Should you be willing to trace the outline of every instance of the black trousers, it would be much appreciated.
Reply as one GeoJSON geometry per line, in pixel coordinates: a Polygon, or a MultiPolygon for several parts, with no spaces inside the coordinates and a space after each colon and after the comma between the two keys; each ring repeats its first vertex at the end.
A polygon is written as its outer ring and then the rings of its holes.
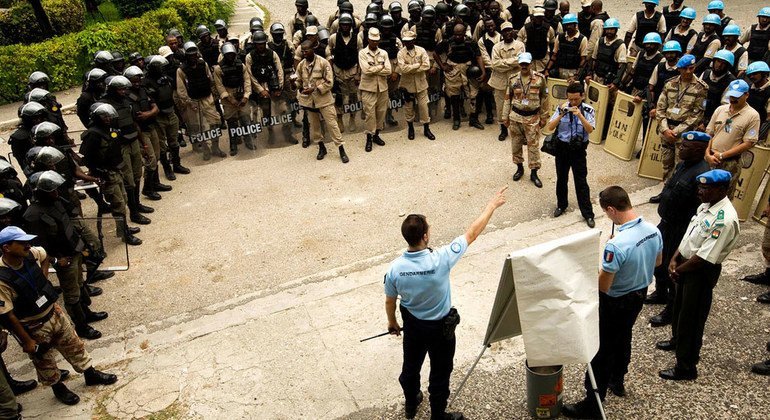
{"type": "Polygon", "coordinates": [[[558,142],[559,147],[555,158],[557,179],[556,184],[557,207],[565,210],[568,206],[568,191],[569,173],[572,169],[578,203],[581,213],[584,218],[593,218],[594,214],[590,198],[590,190],[587,180],[587,176],[586,153],[585,149],[581,150],[571,150],[566,143],[558,142]]]}
{"type": "Polygon", "coordinates": [[[406,405],[414,405],[420,389],[420,373],[426,354],[430,356],[430,363],[429,390],[431,411],[432,416],[439,416],[445,412],[450,391],[450,376],[453,369],[453,360],[455,351],[456,341],[454,337],[450,339],[445,338],[443,332],[443,320],[431,321],[420,320],[414,316],[405,308],[400,306],[404,326],[403,339],[403,346],[404,360],[399,381],[403,389],[406,405]]]}
{"type": "Polygon", "coordinates": [[[704,267],[694,272],[682,274],[676,284],[676,294],[673,309],[672,336],[676,346],[676,352],[677,368],[683,370],[692,372],[696,370],[696,366],[699,361],[703,335],[713,298],[713,289],[716,285],[721,272],[721,264],[708,264],[704,267]]]}
{"type": "MultiPolygon", "coordinates": [[[[621,383],[628,370],[631,355],[632,329],[641,310],[646,296],[646,287],[619,297],[612,297],[600,291],[599,308],[599,329],[600,341],[599,350],[591,362],[600,398],[605,399],[609,382],[621,383]]],[[[586,371],[584,383],[588,400],[593,401],[595,397],[591,385],[589,376],[586,371]]]]}
{"type": "Polygon", "coordinates": [[[656,292],[665,296],[668,298],[666,310],[672,311],[675,293],[675,287],[668,274],[668,266],[682,239],[687,230],[689,222],[677,224],[662,219],[657,227],[661,233],[663,242],[662,259],[662,264],[654,269],[654,273],[656,288],[656,292]]]}

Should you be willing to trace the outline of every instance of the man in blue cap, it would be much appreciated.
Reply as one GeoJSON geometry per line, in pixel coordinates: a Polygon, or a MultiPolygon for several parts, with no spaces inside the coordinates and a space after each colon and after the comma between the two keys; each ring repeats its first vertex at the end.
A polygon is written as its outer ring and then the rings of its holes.
{"type": "Polygon", "coordinates": [[[49,265],[47,253],[41,248],[31,248],[30,243],[36,236],[27,234],[21,229],[15,226],[9,226],[0,231],[0,250],[2,254],[0,261],[0,323],[18,339],[24,352],[28,354],[37,372],[40,383],[44,385],[50,385],[56,398],[64,404],[73,405],[79,402],[79,397],[64,385],[62,375],[56,364],[56,353],[49,350],[56,349],[79,372],[84,374],[86,385],[106,385],[116,383],[117,377],[113,374],[104,373],[95,369],[91,358],[69,319],[57,303],[58,293],[45,275],[49,265]]]}
{"type": "MultiPolygon", "coordinates": [[[[695,129],[702,122],[704,110],[703,106],[707,92],[707,86],[704,82],[697,79],[694,75],[696,60],[692,54],[684,54],[677,63],[679,75],[669,80],[665,85],[656,105],[656,117],[658,124],[658,129],[662,142],[661,156],[664,172],[664,179],[668,178],[675,165],[676,159],[676,147],[681,140],[681,134],[695,129]]],[[[650,202],[659,202],[660,195],[650,198],[650,202]]]]}
{"type": "Polygon", "coordinates": [[[671,323],[675,290],[667,271],[668,265],[681,240],[692,217],[701,203],[697,193],[698,184],[697,176],[710,169],[703,157],[710,138],[706,133],[695,131],[682,133],[682,142],[679,148],[680,157],[682,161],[678,163],[673,173],[664,186],[658,211],[661,219],[658,226],[663,238],[663,264],[655,269],[656,284],[655,291],[646,297],[645,304],[665,304],[663,311],[650,319],[650,324],[654,327],[664,326],[671,323]]]}
{"type": "Polygon", "coordinates": [[[717,107],[721,105],[729,84],[733,82],[736,78],[734,74],[730,71],[734,63],[734,56],[732,52],[723,49],[717,52],[714,56],[711,62],[710,68],[705,70],[700,76],[700,80],[704,81],[708,86],[707,101],[705,106],[703,128],[708,123],[717,107]]]}
{"type": "Polygon", "coordinates": [[[717,108],[708,124],[705,132],[712,136],[705,156],[706,160],[712,168],[723,169],[731,173],[732,178],[728,195],[732,198],[741,170],[740,158],[743,153],[753,147],[758,140],[760,128],[760,118],[758,112],[747,104],[749,93],[749,86],[744,80],[740,79],[732,82],[729,86],[726,94],[729,99],[730,103],[717,108]]]}
{"type": "Polygon", "coordinates": [[[765,143],[770,127],[770,121],[768,121],[770,106],[770,67],[765,61],[757,61],[749,65],[746,72],[748,79],[752,82],[747,103],[759,113],[761,127],[758,140],[759,144],[765,143]]]}
{"type": "Polygon", "coordinates": [[[669,275],[676,285],[671,340],[657,342],[656,347],[662,351],[676,351],[676,365],[672,368],[659,371],[659,377],[668,380],[694,380],[698,377],[697,367],[700,357],[704,328],[709,314],[713,296],[713,291],[721,272],[721,265],[735,246],[740,232],[738,216],[728,196],[731,177],[730,172],[715,168],[698,176],[698,195],[702,203],[697,212],[688,225],[687,232],[683,238],[668,267],[669,275]]]}

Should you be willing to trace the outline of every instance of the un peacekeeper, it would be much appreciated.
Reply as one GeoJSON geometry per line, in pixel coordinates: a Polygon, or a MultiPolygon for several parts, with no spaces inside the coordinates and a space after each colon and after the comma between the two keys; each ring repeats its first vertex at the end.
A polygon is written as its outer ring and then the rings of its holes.
{"type": "Polygon", "coordinates": [[[658,372],[660,377],[667,380],[695,380],[698,375],[697,369],[705,326],[712,303],[713,291],[721,272],[721,265],[735,246],[740,232],[740,227],[737,214],[728,196],[731,180],[730,172],[719,169],[714,169],[699,175],[698,195],[702,203],[687,227],[687,232],[683,238],[668,267],[669,275],[676,285],[676,296],[674,304],[671,340],[661,341],[656,344],[657,348],[666,351],[676,351],[676,362],[675,367],[658,372]]]}
{"type": "Polygon", "coordinates": [[[376,28],[369,28],[367,36],[368,46],[360,51],[358,57],[359,68],[361,69],[361,79],[359,87],[361,94],[365,116],[365,125],[366,139],[365,152],[371,152],[373,143],[383,147],[386,143],[380,138],[379,133],[384,127],[385,117],[388,106],[388,91],[387,78],[392,72],[391,63],[387,54],[384,50],[378,48],[380,37],[380,31],[376,28]]]}
{"type": "Polygon", "coordinates": [[[718,15],[710,14],[704,17],[702,25],[703,31],[697,35],[695,43],[689,53],[695,57],[697,62],[695,73],[700,74],[709,67],[711,60],[717,51],[721,49],[722,44],[717,30],[720,26],[721,21],[718,15]]]}
{"type": "Polygon", "coordinates": [[[25,160],[27,152],[34,146],[34,141],[32,135],[32,128],[46,120],[46,111],[44,106],[36,102],[29,102],[19,107],[18,115],[21,121],[16,130],[10,136],[8,142],[11,147],[11,152],[21,168],[25,167],[25,160]]]}
{"type": "Polygon", "coordinates": [[[659,0],[643,0],[644,10],[636,12],[631,21],[626,33],[624,42],[629,51],[630,56],[637,56],[639,52],[644,51],[644,40],[647,35],[651,33],[657,33],[661,38],[666,34],[667,30],[666,22],[663,14],[655,9],[659,4],[659,0]],[[634,41],[633,45],[631,42],[632,38],[634,41]]]}
{"type": "Polygon", "coordinates": [[[175,103],[175,77],[168,76],[168,69],[172,67],[168,60],[161,56],[148,57],[147,72],[144,82],[148,93],[160,110],[155,119],[158,123],[157,132],[160,145],[160,162],[163,168],[165,177],[169,180],[176,180],[176,174],[189,174],[190,170],[181,164],[180,147],[178,140],[178,134],[180,122],[176,114],[175,103]]]}
{"type": "Polygon", "coordinates": [[[535,7],[530,21],[524,25],[523,30],[518,31],[518,39],[526,45],[526,51],[533,55],[533,60],[532,69],[537,72],[541,72],[546,69],[551,56],[551,52],[556,33],[555,30],[544,22],[544,9],[539,7],[535,7]]]}
{"type": "Polygon", "coordinates": [[[161,153],[160,142],[158,133],[159,127],[157,120],[159,108],[150,95],[144,85],[144,74],[138,67],[130,66],[123,75],[131,81],[132,86],[128,91],[128,97],[132,102],[136,110],[135,119],[145,141],[151,143],[147,150],[147,157],[144,168],[144,185],[141,193],[150,200],[161,200],[159,192],[166,192],[171,191],[173,187],[161,183],[158,171],[158,160],[161,153]]]}
{"type": "MultiPolygon", "coordinates": [[[[287,104],[296,103],[296,92],[287,87],[291,75],[295,73],[294,66],[294,47],[285,37],[285,29],[282,23],[275,22],[270,27],[270,40],[267,45],[269,49],[278,54],[282,64],[284,85],[281,93],[280,100],[287,104]]],[[[298,141],[291,135],[291,130],[289,126],[285,125],[282,129],[284,130],[284,138],[287,142],[298,145],[298,141]]],[[[292,106],[290,112],[292,123],[297,129],[303,126],[297,118],[298,111],[292,106]]]]}
{"type": "Polygon", "coordinates": [[[491,60],[491,75],[488,83],[494,90],[495,107],[497,111],[497,119],[500,125],[500,133],[497,140],[504,141],[508,135],[508,129],[503,123],[506,117],[503,113],[503,105],[508,81],[513,73],[517,73],[519,69],[518,59],[519,55],[525,51],[525,46],[522,42],[515,39],[515,33],[513,26],[510,22],[506,22],[501,25],[501,30],[502,40],[494,45],[492,49],[491,60]]]}
{"type": "Polygon", "coordinates": [[[2,250],[2,256],[0,264],[0,301],[5,302],[0,308],[0,321],[22,344],[23,351],[29,355],[37,372],[40,383],[44,385],[50,385],[56,398],[64,404],[73,405],[79,403],[79,397],[63,384],[61,372],[56,365],[56,354],[50,350],[55,348],[78,372],[83,372],[86,385],[109,385],[118,381],[115,375],[96,370],[93,366],[91,358],[69,321],[57,303],[58,294],[46,276],[49,261],[44,249],[38,247],[32,248],[29,242],[37,237],[27,234],[18,227],[10,226],[0,231],[0,246],[2,250]]]}
{"type": "MultiPolygon", "coordinates": [[[[350,14],[344,13],[338,18],[339,30],[331,36],[327,50],[327,57],[332,66],[335,79],[336,96],[335,101],[337,108],[337,120],[340,130],[344,130],[343,114],[345,104],[354,104],[358,102],[358,83],[361,77],[358,65],[358,55],[363,46],[359,41],[357,33],[353,28],[353,18],[350,14]]],[[[350,112],[348,129],[351,133],[356,130],[355,118],[358,112],[350,112]]]]}
{"type": "Polygon", "coordinates": [[[139,200],[139,185],[142,175],[142,158],[147,152],[148,147],[144,142],[137,125],[134,116],[137,111],[127,97],[127,89],[132,86],[129,80],[122,76],[112,76],[107,82],[107,93],[103,99],[104,103],[110,104],[118,112],[118,117],[115,122],[120,131],[117,140],[121,147],[124,164],[122,168],[123,174],[123,180],[128,200],[127,204],[130,211],[130,218],[132,222],[140,224],[149,224],[150,220],[141,213],[150,213],[155,210],[141,204],[139,200]]]}
{"type": "Polygon", "coordinates": [[[717,52],[712,59],[710,68],[704,71],[700,78],[704,82],[708,85],[707,100],[704,111],[704,119],[702,125],[703,128],[710,120],[716,108],[723,104],[723,98],[726,103],[725,94],[728,87],[736,78],[734,74],[729,71],[734,62],[734,54],[724,49],[717,52]]]}
{"type": "Polygon", "coordinates": [[[251,122],[250,109],[248,104],[252,86],[247,67],[238,59],[235,47],[229,43],[225,43],[222,48],[222,57],[218,66],[214,68],[214,84],[218,92],[223,106],[224,114],[230,133],[230,155],[235,156],[238,152],[238,143],[240,138],[244,139],[247,148],[251,150],[255,149],[253,138],[251,134],[240,136],[234,134],[234,130],[240,127],[247,128],[251,122]]]}
{"type": "Polygon", "coordinates": [[[759,113],[748,104],[749,86],[744,80],[740,79],[732,82],[729,86],[726,95],[729,99],[729,104],[723,105],[717,108],[708,124],[706,131],[712,138],[705,155],[706,160],[712,168],[727,170],[732,177],[727,195],[732,199],[742,166],[740,157],[744,152],[752,148],[757,142],[761,124],[759,113]]]}
{"type": "Polygon", "coordinates": [[[768,117],[770,116],[770,66],[762,60],[749,65],[747,70],[746,75],[752,83],[750,88],[749,95],[747,102],[751,107],[757,111],[760,117],[760,128],[758,138],[758,143],[763,144],[767,139],[768,132],[770,129],[770,121],[768,117]]]}
{"type": "MultiPolygon", "coordinates": [[[[333,141],[338,147],[342,163],[348,163],[349,159],[344,149],[344,142],[336,118],[336,112],[331,91],[334,81],[332,67],[326,59],[316,54],[311,41],[304,41],[302,47],[304,58],[297,67],[297,86],[299,102],[308,116],[311,134],[311,140],[318,143],[319,149],[317,160],[322,160],[327,153],[321,128],[320,118],[323,117],[327,129],[333,141]]],[[[366,146],[371,147],[371,139],[366,146]]]]}
{"type": "Polygon", "coordinates": [[[397,70],[401,76],[399,83],[400,88],[405,90],[405,115],[408,126],[408,139],[412,141],[415,137],[414,125],[415,117],[415,107],[418,111],[420,121],[423,125],[423,135],[430,140],[436,140],[430,129],[430,117],[428,109],[428,83],[426,75],[431,66],[430,60],[427,51],[423,48],[415,45],[416,34],[411,31],[405,31],[402,39],[404,46],[398,53],[398,65],[397,70]]]}
{"type": "MultiPolygon", "coordinates": [[[[399,74],[397,71],[398,62],[397,57],[399,51],[403,46],[400,40],[394,30],[394,23],[392,18],[388,15],[383,15],[380,19],[379,25],[380,31],[380,40],[378,47],[386,52],[391,63],[391,69],[392,73],[388,76],[388,90],[389,98],[395,99],[397,94],[399,74]]],[[[390,126],[395,126],[399,123],[394,119],[392,110],[389,106],[386,112],[385,122],[390,126]]]]}
{"type": "Polygon", "coordinates": [[[86,249],[86,243],[71,219],[78,216],[71,203],[59,197],[58,190],[66,180],[53,170],[33,174],[34,184],[34,200],[24,214],[25,225],[29,231],[37,236],[35,243],[44,248],[50,257],[55,258],[54,266],[64,297],[65,308],[73,322],[76,332],[79,337],[91,340],[100,338],[103,334],[88,324],[108,318],[107,312],[94,312],[90,309],[91,301],[84,281],[82,269],[83,253],[86,249]]]}
{"type": "Polygon", "coordinates": [[[735,24],[739,26],[737,21],[732,18],[728,16],[724,13],[724,3],[720,0],[715,0],[708,3],[707,9],[710,14],[716,14],[720,19],[720,25],[717,30],[718,35],[722,37],[724,29],[730,24],[735,24]]]}
{"type": "MultiPolygon", "coordinates": [[[[434,59],[440,63],[445,76],[445,92],[451,103],[453,123],[453,130],[458,130],[460,126],[461,110],[463,106],[463,93],[471,100],[471,107],[475,109],[475,101],[478,91],[478,87],[476,82],[485,78],[485,72],[484,65],[478,45],[466,34],[466,25],[457,23],[453,28],[453,36],[439,45],[434,53],[434,59]],[[478,66],[482,73],[475,81],[471,81],[466,74],[469,67],[478,66]],[[442,61],[439,54],[446,53],[446,62],[442,61]]],[[[478,116],[472,113],[469,118],[469,126],[482,130],[484,126],[478,121],[478,116]]]]}
{"type": "MultiPolygon", "coordinates": [[[[219,124],[219,119],[215,107],[212,86],[212,77],[208,65],[199,57],[198,48],[193,42],[188,42],[184,45],[185,53],[185,61],[179,68],[176,75],[177,81],[177,93],[180,104],[184,111],[186,125],[192,134],[202,134],[207,132],[210,128],[219,124]]],[[[219,137],[199,142],[203,155],[203,160],[210,160],[212,154],[223,159],[226,155],[219,147],[219,137]]]]}
{"type": "Polygon", "coordinates": [[[106,82],[107,73],[100,69],[95,68],[86,73],[84,82],[81,94],[77,100],[76,104],[77,114],[79,119],[84,126],[87,126],[90,118],[89,112],[91,105],[99,100],[106,90],[106,82]]]}
{"type": "Polygon", "coordinates": [[[83,164],[88,168],[91,175],[99,178],[100,189],[110,206],[112,215],[118,219],[117,233],[123,241],[130,245],[139,245],[143,242],[133,235],[140,232],[139,227],[131,227],[127,226],[126,209],[126,204],[128,200],[123,179],[123,169],[124,165],[118,131],[112,128],[112,121],[118,119],[118,113],[111,104],[97,102],[91,108],[91,121],[87,129],[81,136],[81,144],[79,152],[83,157],[83,164]]]}
{"type": "Polygon", "coordinates": [[[679,74],[677,66],[678,61],[682,55],[682,49],[679,43],[675,41],[669,41],[664,44],[662,51],[664,59],[654,69],[649,81],[651,88],[651,100],[650,98],[651,109],[649,115],[653,119],[656,115],[657,110],[656,105],[666,82],[679,74]]]}
{"type": "Polygon", "coordinates": [[[758,23],[752,24],[748,31],[743,32],[740,39],[740,43],[744,45],[747,49],[749,62],[751,63],[763,60],[767,54],[770,43],[770,7],[764,7],[757,13],[758,23]]]}
{"type": "MultiPolygon", "coordinates": [[[[679,75],[667,81],[656,105],[656,111],[655,115],[658,123],[658,129],[662,142],[661,157],[664,173],[664,179],[668,178],[676,163],[676,146],[681,140],[681,133],[694,130],[702,120],[707,90],[707,85],[693,76],[696,61],[694,56],[687,54],[680,58],[677,64],[679,75]]],[[[650,199],[652,203],[659,202],[659,195],[650,199]]]]}
{"type": "Polygon", "coordinates": [[[510,130],[512,142],[512,159],[518,170],[513,175],[514,182],[520,180],[524,173],[522,148],[526,145],[528,152],[528,162],[531,172],[530,179],[537,188],[542,188],[542,183],[538,176],[537,172],[541,165],[539,140],[540,132],[550,117],[549,110],[547,88],[545,76],[531,70],[532,56],[527,52],[519,54],[518,61],[521,71],[512,75],[508,82],[503,107],[503,124],[510,130]]]}
{"type": "Polygon", "coordinates": [[[710,136],[701,132],[691,131],[683,133],[681,143],[679,147],[681,162],[677,164],[671,176],[666,182],[662,192],[658,213],[661,219],[658,226],[663,238],[663,262],[655,271],[655,291],[646,298],[645,303],[650,304],[666,304],[665,308],[658,314],[650,318],[651,326],[658,327],[670,324],[673,317],[673,305],[675,293],[675,287],[668,274],[668,266],[678,246],[685,234],[690,220],[695,214],[701,203],[697,193],[699,183],[697,177],[710,169],[703,158],[710,136]]]}
{"type": "Polygon", "coordinates": [[[666,36],[665,41],[674,41],[678,42],[682,50],[687,53],[691,53],[691,51],[694,47],[698,33],[698,32],[690,26],[695,19],[697,14],[695,9],[687,7],[682,10],[679,14],[679,22],[675,27],[671,27],[666,36]]]}
{"type": "Polygon", "coordinates": [[[741,33],[740,27],[734,24],[730,24],[725,27],[722,35],[723,43],[723,49],[734,54],[734,63],[729,70],[738,78],[744,78],[744,74],[748,66],[748,55],[745,48],[737,41],[741,33]]]}
{"type": "Polygon", "coordinates": [[[646,132],[649,120],[649,114],[648,110],[654,106],[651,98],[650,79],[654,71],[661,62],[664,61],[663,55],[658,51],[661,46],[661,39],[659,34],[653,32],[646,35],[643,43],[644,49],[644,53],[638,56],[631,69],[624,77],[626,83],[630,89],[630,94],[634,97],[633,101],[638,104],[647,99],[643,113],[643,138],[646,137],[646,132]]]}
{"type": "MultiPolygon", "coordinates": [[[[585,79],[588,82],[593,79],[600,83],[609,86],[609,99],[607,105],[607,114],[612,112],[620,84],[626,70],[627,63],[626,58],[626,48],[622,40],[617,37],[620,26],[618,19],[611,18],[606,20],[603,25],[604,29],[604,35],[598,40],[592,54],[592,59],[589,68],[591,69],[585,79]]],[[[611,118],[605,118],[604,131],[606,137],[611,118]]]]}
{"type": "Polygon", "coordinates": [[[430,396],[431,420],[460,420],[464,418],[461,413],[446,413],[447,401],[450,394],[449,386],[456,343],[454,331],[460,320],[459,313],[452,307],[449,277],[450,271],[485,228],[496,209],[505,203],[505,186],[489,201],[481,215],[473,222],[464,235],[459,236],[448,245],[434,251],[428,247],[430,239],[430,227],[424,215],[409,214],[402,223],[401,232],[408,245],[407,251],[392,263],[384,278],[385,305],[389,332],[399,336],[402,330],[396,318],[397,298],[401,296],[400,310],[404,326],[403,352],[404,360],[399,380],[405,397],[405,418],[413,419],[424,397],[420,387],[420,372],[426,354],[429,354],[431,370],[428,389],[430,396]]]}
{"type": "Polygon", "coordinates": [[[586,60],[588,43],[587,38],[578,32],[578,23],[577,16],[573,14],[568,14],[562,19],[562,24],[565,32],[557,36],[554,41],[553,53],[544,73],[547,75],[567,80],[574,81],[580,70],[584,67],[586,60]]]}
{"type": "MultiPolygon", "coordinates": [[[[606,243],[598,278],[599,292],[599,349],[591,362],[599,396],[604,401],[608,389],[617,396],[625,396],[624,377],[631,359],[632,329],[643,306],[643,302],[655,268],[661,264],[663,244],[661,234],[656,227],[639,216],[632,206],[627,193],[620,186],[610,186],[599,194],[599,205],[611,221],[619,227],[616,234],[606,243]]],[[[577,403],[564,406],[561,413],[572,418],[601,418],[599,407],[594,394],[588,372],[586,372],[585,381],[586,397],[577,403]]]]}
{"type": "MultiPolygon", "coordinates": [[[[308,16],[312,16],[312,13],[308,10],[309,4],[308,0],[295,0],[296,12],[292,18],[286,26],[289,28],[291,34],[304,29],[308,26],[314,26],[312,25],[308,25],[306,22],[308,16]]],[[[316,25],[318,24],[316,19],[316,25]]]]}
{"type": "MultiPolygon", "coordinates": [[[[253,107],[260,110],[261,121],[268,124],[268,130],[272,135],[273,125],[269,121],[274,112],[277,116],[281,111],[278,101],[284,84],[284,73],[281,60],[277,53],[267,48],[267,35],[263,32],[257,31],[252,38],[256,48],[247,56],[245,63],[252,88],[251,98],[253,107]]],[[[273,142],[273,136],[269,135],[268,141],[273,142]]],[[[248,148],[253,150],[253,143],[251,148],[247,143],[248,148]]]]}

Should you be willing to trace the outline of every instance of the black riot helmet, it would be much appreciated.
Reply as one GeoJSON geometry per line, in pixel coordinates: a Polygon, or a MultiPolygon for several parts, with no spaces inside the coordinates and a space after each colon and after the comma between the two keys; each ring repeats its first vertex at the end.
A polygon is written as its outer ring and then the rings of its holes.
{"type": "Polygon", "coordinates": [[[137,65],[140,61],[144,62],[144,57],[138,52],[134,52],[129,55],[129,56],[128,60],[130,65],[137,65]]]}
{"type": "Polygon", "coordinates": [[[306,27],[313,26],[320,26],[320,24],[317,18],[313,15],[308,15],[305,19],[305,25],[306,27]]]}
{"type": "Polygon", "coordinates": [[[252,42],[256,44],[262,44],[267,43],[268,38],[264,31],[256,31],[252,36],[252,42]]]}
{"type": "MultiPolygon", "coordinates": [[[[40,88],[33,89],[25,95],[25,102],[36,102],[44,106],[53,105],[52,96],[48,90],[40,88]]],[[[53,111],[57,111],[58,109],[53,109],[53,111]]]]}
{"type": "Polygon", "coordinates": [[[466,18],[470,17],[471,13],[471,11],[469,7],[463,4],[458,4],[454,9],[454,15],[461,18],[466,18]]]}
{"type": "Polygon", "coordinates": [[[111,52],[113,58],[111,61],[113,65],[116,65],[125,64],[125,59],[122,53],[116,51],[111,52]]]}
{"type": "Polygon", "coordinates": [[[205,36],[210,36],[211,33],[207,26],[203,25],[199,25],[196,29],[196,36],[200,39],[205,36]]]}
{"type": "Polygon", "coordinates": [[[154,56],[150,57],[147,63],[147,67],[148,73],[155,76],[159,76],[163,74],[165,67],[169,65],[168,59],[158,55],[154,56]]]}
{"type": "MultiPolygon", "coordinates": [[[[437,9],[432,6],[426,6],[422,11],[422,18],[435,19],[437,15],[437,9]]],[[[438,3],[441,4],[443,3],[438,3]]]]}
{"type": "Polygon", "coordinates": [[[22,119],[22,120],[27,119],[31,120],[35,118],[35,117],[44,118],[46,114],[46,108],[39,103],[34,101],[31,101],[26,103],[19,107],[18,112],[18,117],[22,119]]]}
{"type": "Polygon", "coordinates": [[[197,46],[194,42],[190,41],[189,41],[184,44],[183,48],[185,52],[186,56],[190,57],[191,56],[197,56],[199,52],[199,50],[197,46]]]}
{"type": "Polygon", "coordinates": [[[382,14],[382,8],[376,3],[370,3],[366,8],[366,14],[373,13],[379,16],[380,15],[382,14]]]}
{"type": "Polygon", "coordinates": [[[281,34],[285,34],[285,28],[283,24],[278,22],[271,24],[270,29],[270,34],[274,36],[274,35],[279,33],[281,34]]]}
{"type": "MultiPolygon", "coordinates": [[[[10,198],[2,197],[0,200],[0,216],[4,216],[12,212],[19,210],[22,206],[20,204],[10,198]]],[[[0,164],[3,167],[0,167],[0,174],[5,169],[11,165],[6,160],[4,165],[1,161],[0,164]]]]}
{"type": "MultiPolygon", "coordinates": [[[[118,117],[118,113],[112,105],[106,103],[96,102],[89,108],[89,112],[90,120],[91,124],[95,124],[107,127],[111,126],[111,120],[118,117]]],[[[116,139],[117,134],[112,137],[116,139]]]]}
{"type": "Polygon", "coordinates": [[[543,4],[543,8],[546,10],[550,11],[554,11],[558,9],[558,4],[556,0],[546,0],[543,4]]]}
{"type": "Polygon", "coordinates": [[[352,26],[354,23],[354,21],[351,15],[347,13],[344,13],[340,15],[338,23],[340,25],[347,24],[352,26]]]}
{"type": "MultiPolygon", "coordinates": [[[[446,16],[450,14],[450,10],[449,5],[442,1],[443,2],[438,2],[435,6],[435,12],[437,16],[442,16],[442,17],[446,16]]],[[[426,8],[428,7],[430,6],[426,6],[426,8]]]]}
{"type": "Polygon", "coordinates": [[[380,19],[379,24],[380,28],[388,28],[392,29],[395,25],[395,23],[393,19],[390,15],[383,15],[380,19]]]}
{"type": "Polygon", "coordinates": [[[303,6],[308,7],[309,5],[309,4],[308,0],[295,0],[295,6],[303,6]]]}
{"type": "Polygon", "coordinates": [[[227,54],[237,54],[237,50],[235,46],[228,42],[224,43],[221,49],[221,52],[223,56],[227,56],[227,54]]]}
{"type": "Polygon", "coordinates": [[[65,179],[58,173],[52,170],[45,170],[47,171],[33,173],[29,179],[34,191],[52,192],[56,190],[65,183],[65,179]]]}
{"type": "Polygon", "coordinates": [[[395,1],[391,3],[390,4],[388,8],[388,9],[390,13],[397,12],[402,12],[403,10],[402,6],[399,2],[395,1]]]}
{"type": "Polygon", "coordinates": [[[352,14],[354,10],[354,6],[348,1],[342,1],[344,2],[340,3],[339,8],[340,14],[344,13],[348,13],[352,14]]]}
{"type": "Polygon", "coordinates": [[[37,87],[42,88],[47,90],[49,87],[50,80],[49,76],[45,73],[40,71],[34,71],[28,78],[28,87],[30,90],[37,87]]]}
{"type": "Polygon", "coordinates": [[[221,19],[219,19],[215,21],[214,26],[217,31],[227,29],[227,25],[225,21],[221,19]]]}
{"type": "Polygon", "coordinates": [[[414,12],[420,12],[422,9],[419,3],[415,0],[412,0],[408,2],[407,6],[407,10],[410,14],[414,12]]]}
{"type": "Polygon", "coordinates": [[[263,23],[262,19],[258,17],[253,17],[249,22],[249,28],[252,33],[258,30],[263,30],[263,23]]]}
{"type": "Polygon", "coordinates": [[[476,79],[481,76],[482,72],[480,68],[479,67],[474,65],[467,68],[466,75],[469,79],[476,79]]]}
{"type": "Polygon", "coordinates": [[[123,76],[112,76],[107,78],[106,85],[108,90],[112,90],[115,91],[121,89],[131,89],[132,85],[129,79],[123,76]]]}
{"type": "Polygon", "coordinates": [[[365,18],[363,23],[364,27],[369,28],[376,26],[378,19],[377,14],[373,13],[368,13],[365,17],[365,18]]]}

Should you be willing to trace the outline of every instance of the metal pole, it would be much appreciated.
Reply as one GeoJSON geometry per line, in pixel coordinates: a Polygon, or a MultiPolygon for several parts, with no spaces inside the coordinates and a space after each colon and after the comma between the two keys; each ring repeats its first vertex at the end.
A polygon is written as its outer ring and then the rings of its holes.
{"type": "Polygon", "coordinates": [[[591,384],[600,412],[602,419],[606,420],[606,416],[598,390],[591,364],[589,361],[588,366],[588,371],[589,377],[591,384]]]}
{"type": "Polygon", "coordinates": [[[464,386],[470,375],[473,371],[483,355],[485,350],[490,346],[485,344],[482,349],[480,353],[464,377],[457,389],[452,395],[452,397],[447,406],[450,407],[464,386]]]}

